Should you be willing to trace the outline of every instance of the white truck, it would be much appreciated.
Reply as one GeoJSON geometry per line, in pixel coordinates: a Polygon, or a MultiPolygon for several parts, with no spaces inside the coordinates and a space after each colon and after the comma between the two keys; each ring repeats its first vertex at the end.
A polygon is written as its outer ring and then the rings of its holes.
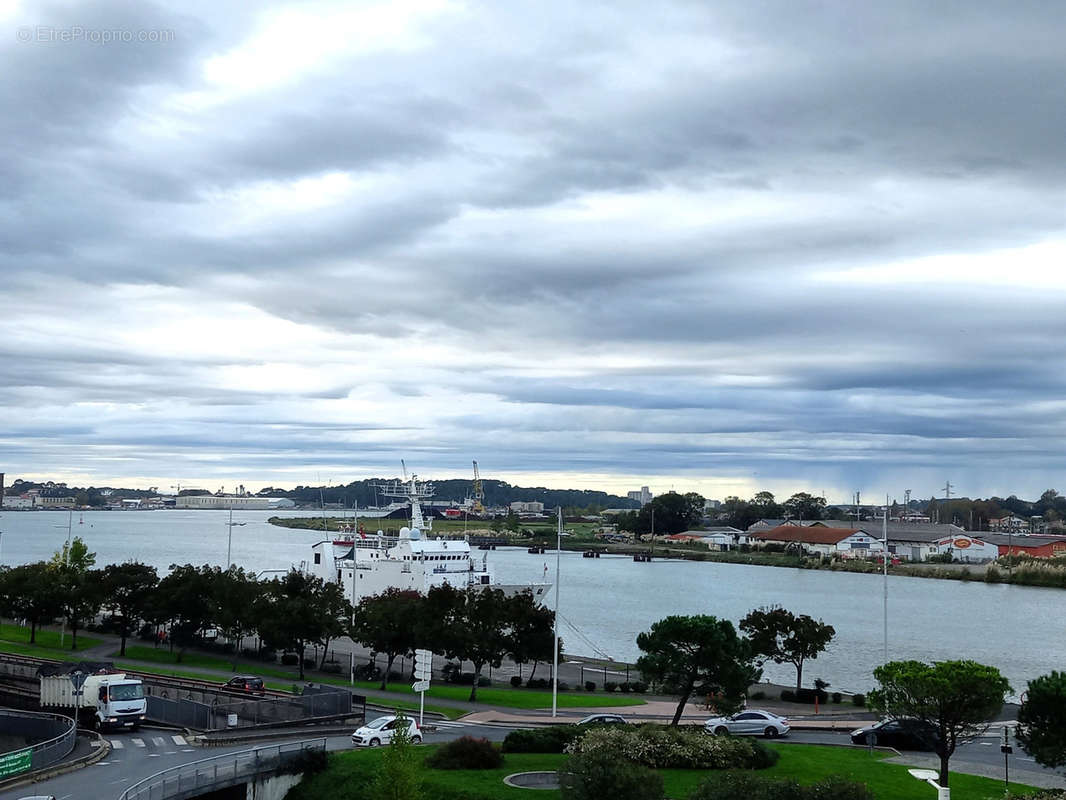
{"type": "Polygon", "coordinates": [[[68,670],[54,670],[56,674],[44,674],[44,669],[39,673],[40,683],[40,704],[42,708],[59,708],[73,710],[82,724],[93,724],[101,728],[135,728],[145,720],[147,705],[141,680],[121,672],[102,670],[90,672],[72,668],[68,670]]]}

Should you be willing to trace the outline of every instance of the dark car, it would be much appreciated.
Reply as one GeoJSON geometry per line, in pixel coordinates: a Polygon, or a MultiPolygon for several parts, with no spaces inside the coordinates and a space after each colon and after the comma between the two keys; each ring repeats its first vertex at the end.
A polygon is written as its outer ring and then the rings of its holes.
{"type": "Polygon", "coordinates": [[[604,725],[629,724],[626,719],[616,714],[594,714],[584,718],[575,724],[580,725],[604,725]]]}
{"type": "Polygon", "coordinates": [[[934,750],[939,738],[937,731],[919,720],[907,719],[892,719],[880,721],[853,731],[850,738],[854,744],[883,746],[906,750],[934,750]]]}
{"type": "Polygon", "coordinates": [[[224,684],[223,689],[236,692],[259,694],[261,695],[265,693],[265,687],[263,679],[255,676],[235,676],[224,684]]]}

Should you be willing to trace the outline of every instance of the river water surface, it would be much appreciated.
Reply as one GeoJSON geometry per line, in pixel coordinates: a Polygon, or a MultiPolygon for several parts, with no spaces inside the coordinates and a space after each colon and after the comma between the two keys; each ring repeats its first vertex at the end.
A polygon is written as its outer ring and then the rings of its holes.
{"type": "MultiPolygon", "coordinates": [[[[684,561],[655,561],[645,564],[621,556],[584,559],[580,553],[562,553],[560,593],[561,634],[567,652],[593,656],[599,651],[619,660],[634,661],[639,654],[634,638],[657,620],[672,614],[710,614],[736,622],[753,608],[774,603],[832,624],[838,633],[826,652],[804,667],[805,685],[821,676],[843,691],[863,691],[873,686],[872,669],[883,662],[883,578],[876,575],[684,561]]],[[[1066,634],[1066,590],[894,577],[889,578],[889,659],[934,660],[968,658],[1000,668],[1019,694],[1029,679],[1064,666],[1066,634]]],[[[66,512],[5,512],[0,518],[0,561],[8,566],[49,558],[67,540],[69,520],[73,536],[81,536],[97,555],[97,566],[134,559],[157,567],[163,575],[173,563],[224,565],[226,558],[229,511],[166,511],[87,512],[69,517],[66,512]]],[[[266,522],[269,516],[307,516],[307,512],[234,511],[232,534],[232,562],[254,572],[287,568],[309,558],[311,545],[321,539],[321,533],[276,527],[266,522]]],[[[556,554],[530,555],[522,548],[509,548],[483,553],[501,582],[541,581],[546,564],[552,581],[555,575],[556,554]]],[[[794,682],[794,668],[769,664],[765,675],[776,682],[794,682]]]]}

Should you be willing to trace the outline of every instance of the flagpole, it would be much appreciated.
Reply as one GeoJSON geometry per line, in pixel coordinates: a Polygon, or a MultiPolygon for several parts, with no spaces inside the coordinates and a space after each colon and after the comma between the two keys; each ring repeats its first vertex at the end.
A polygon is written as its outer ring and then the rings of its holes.
{"type": "Polygon", "coordinates": [[[558,668],[559,652],[558,622],[559,616],[559,592],[561,557],[562,511],[561,505],[558,510],[557,551],[557,561],[555,587],[555,610],[553,624],[553,676],[552,699],[552,718],[557,717],[558,668]]]}

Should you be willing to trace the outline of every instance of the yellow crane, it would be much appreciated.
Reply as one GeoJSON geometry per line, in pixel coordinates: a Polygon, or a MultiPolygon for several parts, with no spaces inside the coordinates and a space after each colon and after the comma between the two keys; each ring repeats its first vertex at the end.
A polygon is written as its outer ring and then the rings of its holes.
{"type": "Polygon", "coordinates": [[[483,485],[480,477],[477,460],[473,460],[473,485],[472,489],[473,501],[472,510],[477,514],[483,514],[485,510],[483,503],[484,497],[483,485]]]}

